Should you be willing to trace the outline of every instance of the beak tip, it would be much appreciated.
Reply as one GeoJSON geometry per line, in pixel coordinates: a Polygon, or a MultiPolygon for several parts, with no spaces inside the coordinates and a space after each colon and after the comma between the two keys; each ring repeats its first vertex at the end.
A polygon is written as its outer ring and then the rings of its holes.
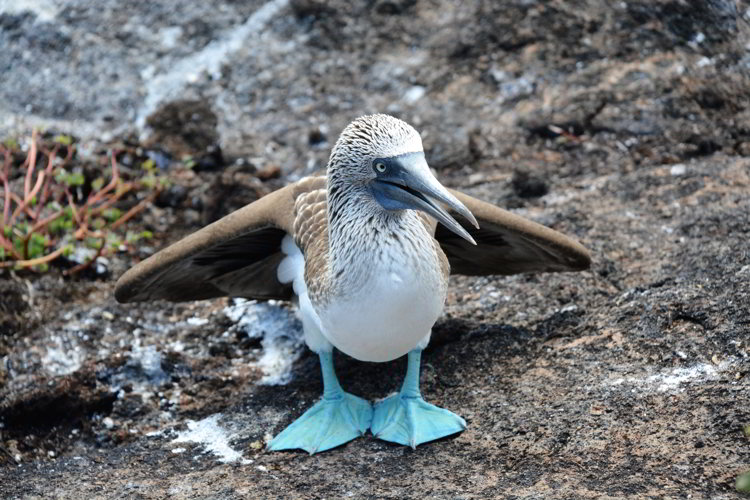
{"type": "Polygon", "coordinates": [[[469,220],[476,229],[479,229],[479,225],[478,222],[472,212],[467,210],[470,216],[469,220]]]}
{"type": "Polygon", "coordinates": [[[465,205],[461,204],[462,208],[464,209],[462,213],[463,216],[477,229],[479,229],[479,225],[478,222],[473,214],[465,205]]]}

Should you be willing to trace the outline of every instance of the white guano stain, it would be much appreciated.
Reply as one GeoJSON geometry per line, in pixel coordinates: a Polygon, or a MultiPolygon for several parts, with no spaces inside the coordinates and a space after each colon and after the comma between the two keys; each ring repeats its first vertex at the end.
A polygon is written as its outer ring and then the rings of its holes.
{"type": "Polygon", "coordinates": [[[39,22],[50,22],[54,20],[60,8],[52,0],[26,0],[22,1],[16,0],[0,0],[0,13],[17,14],[25,12],[30,12],[34,14],[39,22]]]}
{"type": "MultiPolygon", "coordinates": [[[[172,440],[171,443],[196,443],[202,445],[205,449],[205,453],[212,453],[218,457],[219,462],[224,463],[232,463],[239,462],[243,464],[247,464],[252,463],[252,460],[242,459],[242,453],[232,448],[229,444],[231,437],[224,428],[219,425],[219,420],[222,415],[218,413],[199,421],[187,420],[187,430],[179,433],[177,437],[172,440]]],[[[180,450],[180,448],[175,448],[171,451],[176,454],[175,450],[180,450]]]]}
{"type": "Polygon", "coordinates": [[[721,373],[727,370],[734,365],[733,360],[727,360],[715,365],[710,363],[700,363],[687,367],[682,367],[663,371],[643,377],[634,377],[618,378],[610,381],[609,384],[614,386],[621,385],[629,385],[637,387],[646,392],[650,391],[663,393],[668,392],[682,392],[687,384],[692,384],[703,383],[716,380],[720,377],[721,373]]]}
{"type": "Polygon", "coordinates": [[[259,303],[242,299],[235,299],[232,305],[225,308],[223,312],[231,320],[236,323],[233,327],[238,329],[246,334],[251,338],[261,338],[262,353],[259,359],[250,365],[260,368],[265,376],[258,383],[265,385],[283,385],[291,381],[292,376],[291,371],[294,363],[300,356],[303,350],[302,331],[301,323],[289,309],[280,306],[277,301],[271,301],[259,303]]]}

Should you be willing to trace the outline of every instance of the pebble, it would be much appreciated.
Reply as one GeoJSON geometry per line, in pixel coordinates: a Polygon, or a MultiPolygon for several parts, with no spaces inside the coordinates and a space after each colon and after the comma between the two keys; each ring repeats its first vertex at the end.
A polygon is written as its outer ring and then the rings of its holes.
{"type": "Polygon", "coordinates": [[[686,166],[683,164],[674,164],[670,169],[670,174],[673,176],[680,176],[685,174],[686,172],[686,166]]]}

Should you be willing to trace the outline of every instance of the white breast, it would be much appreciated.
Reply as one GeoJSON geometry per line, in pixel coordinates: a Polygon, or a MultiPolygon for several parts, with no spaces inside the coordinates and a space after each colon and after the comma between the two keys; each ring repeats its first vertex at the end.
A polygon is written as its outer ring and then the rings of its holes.
{"type": "Polygon", "coordinates": [[[425,232],[420,251],[406,250],[400,244],[382,245],[376,253],[357,253],[355,258],[347,263],[355,269],[347,273],[349,279],[325,305],[315,306],[311,303],[304,280],[304,257],[289,235],[282,241],[282,250],[286,255],[278,269],[279,280],[284,283],[293,283],[295,293],[299,296],[299,307],[308,346],[316,352],[326,349],[327,342],[354,358],[365,361],[384,362],[403,356],[413,349],[427,336],[442,310],[445,300],[446,288],[429,235],[425,232]]]}
{"type": "Polygon", "coordinates": [[[330,302],[324,309],[318,311],[324,336],[339,350],[359,360],[383,362],[403,356],[411,350],[426,336],[442,311],[445,298],[445,289],[435,262],[411,261],[401,255],[392,255],[380,262],[368,262],[373,267],[366,280],[358,285],[355,290],[330,302]]]}

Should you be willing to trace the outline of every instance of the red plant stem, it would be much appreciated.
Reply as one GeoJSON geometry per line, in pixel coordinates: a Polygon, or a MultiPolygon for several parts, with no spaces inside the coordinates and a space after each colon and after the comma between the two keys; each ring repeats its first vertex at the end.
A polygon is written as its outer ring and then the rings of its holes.
{"type": "MultiPolygon", "coordinates": [[[[23,210],[28,216],[32,216],[31,211],[29,207],[23,205],[23,200],[19,196],[12,192],[10,192],[10,196],[11,200],[15,202],[19,207],[23,206],[23,210]]],[[[15,218],[18,214],[18,208],[11,216],[9,221],[7,225],[13,225],[15,218]]]]}
{"type": "MultiPolygon", "coordinates": [[[[39,172],[38,176],[33,188],[29,190],[31,177],[28,173],[34,169],[30,166],[27,167],[27,173],[25,181],[24,198],[16,209],[11,217],[10,222],[11,225],[22,211],[27,213],[27,214],[31,220],[35,220],[39,216],[39,211],[35,214],[31,208],[29,208],[29,204],[38,193],[42,186],[46,175],[46,171],[53,165],[57,150],[57,148],[50,153],[47,168],[39,172]]],[[[36,150],[33,153],[33,162],[36,162],[36,150]]],[[[28,164],[32,165],[32,160],[30,159],[28,164]]]]}
{"type": "MultiPolygon", "coordinates": [[[[48,156],[49,160],[45,172],[46,176],[41,195],[38,201],[38,207],[34,221],[39,217],[47,201],[49,184],[54,170],[54,161],[59,148],[56,147],[48,156]]],[[[69,146],[67,156],[63,162],[63,166],[68,163],[71,156],[70,152],[73,148],[69,146]]]]}
{"type": "MultiPolygon", "coordinates": [[[[46,176],[46,169],[39,172],[36,182],[32,190],[24,200],[24,203],[27,204],[31,203],[34,197],[38,194],[42,187],[46,176]]],[[[49,158],[50,164],[54,161],[54,151],[49,158]]],[[[32,219],[36,219],[35,215],[32,219]]]]}
{"type": "Polygon", "coordinates": [[[82,222],[79,217],[77,209],[71,194],[68,188],[66,186],[65,191],[65,192],[68,202],[68,204],[71,208],[73,215],[74,219],[79,226],[82,222]]]}
{"type": "Polygon", "coordinates": [[[35,128],[32,132],[32,140],[29,154],[27,158],[28,162],[26,175],[24,185],[24,199],[26,199],[31,187],[31,181],[35,168],[37,152],[37,131],[35,128]]]}
{"type": "Polygon", "coordinates": [[[116,154],[113,150],[111,153],[112,177],[111,181],[108,184],[93,195],[89,197],[89,198],[84,206],[86,207],[91,206],[98,202],[103,196],[113,189],[117,188],[117,183],[119,179],[119,172],[116,161],[116,154]]]}
{"type": "Polygon", "coordinates": [[[61,255],[65,251],[65,247],[61,247],[53,252],[42,257],[37,258],[28,260],[25,259],[9,261],[0,262],[0,268],[9,267],[13,267],[18,266],[23,268],[41,264],[52,261],[61,255]]]}
{"type": "Polygon", "coordinates": [[[36,232],[41,229],[47,226],[48,224],[64,214],[64,209],[62,209],[48,216],[41,220],[36,222],[32,227],[30,231],[32,233],[36,232]]]}
{"type": "Polygon", "coordinates": [[[11,203],[10,194],[9,176],[11,161],[11,154],[9,149],[3,148],[4,160],[3,170],[1,174],[4,188],[4,197],[3,220],[3,226],[7,225],[10,213],[10,207],[11,203]]]}
{"type": "Polygon", "coordinates": [[[122,216],[110,226],[110,231],[115,229],[126,222],[131,218],[136,215],[146,207],[150,203],[157,197],[161,190],[158,188],[151,193],[151,194],[129,210],[122,216]]]}
{"type": "Polygon", "coordinates": [[[124,195],[131,191],[134,187],[133,183],[126,183],[121,186],[117,193],[113,195],[103,203],[97,207],[91,210],[91,215],[97,215],[105,210],[111,206],[115,203],[124,195]]]}

